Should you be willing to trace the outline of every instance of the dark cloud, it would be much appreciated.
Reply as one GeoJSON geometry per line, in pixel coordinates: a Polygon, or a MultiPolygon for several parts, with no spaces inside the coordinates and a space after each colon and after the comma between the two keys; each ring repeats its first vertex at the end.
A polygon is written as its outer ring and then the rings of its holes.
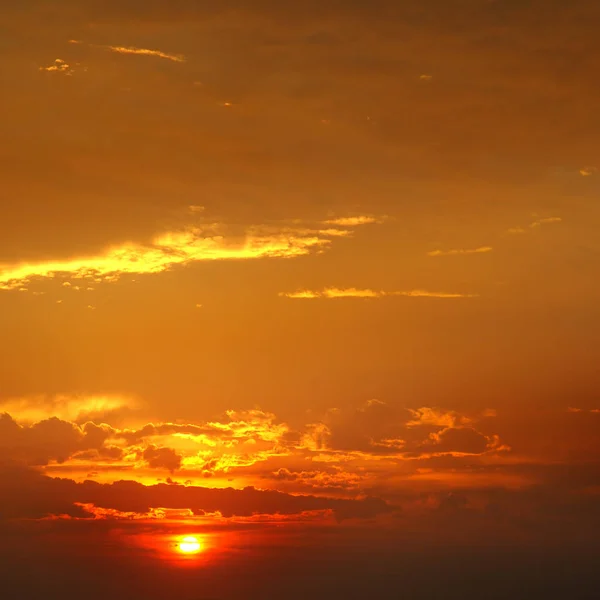
{"type": "Polygon", "coordinates": [[[432,453],[465,453],[477,455],[496,450],[509,450],[508,446],[502,446],[498,437],[493,434],[484,434],[474,427],[465,425],[489,419],[488,428],[493,429],[493,419],[488,418],[494,411],[485,411],[480,415],[470,416],[458,412],[426,407],[415,409],[406,409],[391,405],[379,400],[371,400],[356,409],[332,410],[327,413],[320,424],[312,424],[308,430],[308,435],[316,449],[320,448],[343,452],[360,452],[375,455],[379,454],[403,456],[414,458],[432,453]]]}
{"type": "Polygon", "coordinates": [[[82,428],[74,424],[55,417],[41,421],[30,426],[20,426],[9,414],[0,414],[0,458],[10,458],[14,460],[21,460],[29,464],[38,465],[44,465],[51,461],[64,462],[77,452],[82,450],[101,449],[109,434],[110,428],[106,428],[92,424],[87,424],[82,428]]]}
{"type": "Polygon", "coordinates": [[[422,447],[427,448],[430,444],[433,451],[438,452],[452,452],[474,454],[482,454],[487,450],[491,440],[476,430],[470,427],[463,428],[446,428],[435,434],[429,441],[430,443],[425,443],[422,447]]]}
{"type": "Polygon", "coordinates": [[[171,448],[163,447],[157,447],[153,445],[149,445],[144,451],[142,456],[151,468],[160,468],[169,470],[171,473],[180,468],[182,460],[181,456],[171,448]]]}
{"type": "Polygon", "coordinates": [[[255,515],[291,515],[309,511],[333,511],[337,519],[370,518],[391,512],[392,508],[380,498],[368,497],[360,500],[338,499],[307,495],[297,496],[271,490],[261,490],[250,487],[242,489],[216,489],[177,485],[161,484],[146,486],[133,481],[118,481],[112,484],[102,484],[91,481],[79,483],[66,479],[49,478],[36,472],[7,466],[0,473],[0,513],[6,518],[40,518],[50,515],[69,515],[79,517],[85,516],[80,505],[89,504],[104,509],[145,514],[153,508],[189,509],[199,514],[220,512],[224,517],[249,517],[255,515]]]}

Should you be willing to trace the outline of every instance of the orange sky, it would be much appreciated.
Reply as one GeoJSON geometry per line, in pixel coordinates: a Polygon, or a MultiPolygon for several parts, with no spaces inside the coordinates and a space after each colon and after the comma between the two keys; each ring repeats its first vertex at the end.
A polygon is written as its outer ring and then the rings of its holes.
{"type": "Polygon", "coordinates": [[[67,557],[86,531],[140,566],[139,555],[169,553],[162,542],[190,532],[211,537],[203,560],[233,552],[246,565],[244,531],[260,545],[282,528],[282,552],[305,557],[336,533],[368,550],[403,538],[426,543],[530,543],[539,548],[574,541],[591,543],[600,484],[600,319],[600,176],[598,94],[600,5],[593,0],[306,0],[302,2],[162,0],[21,0],[0,6],[1,121],[0,126],[0,530],[35,541],[48,534],[67,557]]]}

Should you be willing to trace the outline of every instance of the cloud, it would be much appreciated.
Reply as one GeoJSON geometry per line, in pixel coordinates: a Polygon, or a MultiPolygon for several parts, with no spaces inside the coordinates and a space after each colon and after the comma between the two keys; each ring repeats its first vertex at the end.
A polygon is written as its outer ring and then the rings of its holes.
{"type": "Polygon", "coordinates": [[[431,434],[429,440],[423,446],[426,450],[430,445],[433,452],[440,453],[470,454],[475,455],[481,454],[493,446],[494,440],[488,437],[471,427],[448,427],[440,431],[431,434]]]}
{"type": "Polygon", "coordinates": [[[53,73],[59,73],[67,76],[71,76],[74,72],[74,69],[62,59],[56,59],[52,65],[45,67],[40,67],[40,71],[43,71],[53,73]]]}
{"type": "Polygon", "coordinates": [[[236,260],[246,260],[266,258],[293,258],[321,251],[331,244],[333,236],[318,231],[288,228],[278,228],[254,227],[247,230],[244,236],[229,238],[223,232],[219,233],[220,225],[204,229],[193,227],[184,230],[167,232],[155,237],[150,244],[128,242],[108,248],[99,254],[65,259],[25,263],[0,264],[0,289],[9,290],[18,289],[31,280],[39,278],[51,279],[56,278],[87,279],[98,282],[116,280],[124,274],[154,274],[163,272],[174,267],[201,261],[236,260]]]}
{"type": "Polygon", "coordinates": [[[138,403],[136,399],[130,397],[118,395],[59,395],[46,395],[30,396],[19,398],[11,398],[0,401],[0,410],[10,414],[18,423],[32,423],[53,417],[76,423],[82,423],[92,420],[104,420],[117,413],[128,412],[138,408],[138,403]]]}
{"type": "Polygon", "coordinates": [[[334,472],[320,471],[291,471],[286,468],[281,468],[276,471],[263,477],[279,482],[291,482],[301,487],[317,489],[333,489],[352,490],[357,488],[364,483],[364,477],[358,474],[341,471],[334,472]]]}
{"type": "Polygon", "coordinates": [[[386,293],[367,289],[363,289],[349,288],[345,289],[333,288],[327,288],[322,292],[322,296],[326,298],[346,298],[350,297],[355,298],[375,298],[380,297],[386,293]]]}
{"type": "Polygon", "coordinates": [[[366,215],[361,216],[343,217],[330,219],[323,222],[326,224],[344,227],[351,227],[363,225],[368,224],[378,224],[382,223],[385,219],[385,217],[365,216],[366,215]]]}
{"type": "Polygon", "coordinates": [[[280,293],[279,296],[286,297],[294,299],[312,299],[321,297],[321,294],[322,293],[308,290],[299,290],[299,291],[287,293],[280,293]]]}
{"type": "MultiPolygon", "coordinates": [[[[257,409],[242,411],[227,411],[222,418],[198,423],[150,423],[138,429],[123,429],[90,421],[79,424],[54,417],[30,424],[19,423],[9,415],[4,415],[0,423],[0,460],[16,460],[27,465],[40,465],[48,474],[56,472],[79,479],[87,473],[101,471],[104,482],[120,478],[123,469],[128,469],[131,478],[144,482],[153,477],[149,470],[166,470],[194,481],[208,477],[224,478],[233,475],[247,481],[270,479],[280,469],[303,474],[286,478],[288,488],[295,491],[311,488],[360,489],[372,475],[364,466],[382,460],[402,462],[445,453],[464,454],[468,450],[463,439],[444,430],[472,426],[476,419],[456,412],[425,408],[409,410],[395,408],[379,400],[370,400],[353,411],[329,410],[322,420],[294,429],[271,413],[257,409]],[[326,463],[328,468],[315,470],[298,467],[298,463],[308,459],[315,463],[326,463]]],[[[500,451],[500,443],[492,444],[497,436],[485,434],[486,452],[500,451]]],[[[72,410],[67,402],[64,415],[72,410]]],[[[280,479],[287,472],[280,471],[280,479]]]]}
{"type": "Polygon", "coordinates": [[[166,469],[172,473],[181,467],[182,457],[173,450],[174,449],[164,447],[158,448],[156,446],[150,445],[143,453],[143,457],[151,468],[166,469]]]}
{"type": "Polygon", "coordinates": [[[508,229],[506,233],[513,234],[523,234],[527,233],[527,229],[535,229],[540,227],[546,224],[561,223],[563,218],[554,216],[555,217],[551,217],[541,218],[536,220],[532,222],[525,228],[519,226],[508,229]]]}
{"type": "Polygon", "coordinates": [[[423,407],[416,409],[408,409],[412,418],[406,422],[406,427],[430,426],[443,427],[455,427],[458,425],[465,425],[473,422],[472,418],[460,414],[455,411],[444,411],[439,409],[428,407],[423,407]]]}
{"type": "Polygon", "coordinates": [[[470,249],[453,249],[444,251],[440,250],[431,251],[426,254],[432,257],[442,256],[459,255],[478,254],[487,253],[491,252],[494,248],[487,246],[470,249]]]}
{"type": "Polygon", "coordinates": [[[579,170],[580,175],[584,176],[586,177],[591,176],[597,173],[598,169],[594,167],[587,166],[579,170]]]}
{"type": "Polygon", "coordinates": [[[115,53],[124,54],[128,54],[163,58],[171,61],[180,63],[186,61],[186,57],[180,54],[170,54],[162,51],[143,48],[119,46],[113,46],[108,45],[104,46],[94,46],[96,47],[103,48],[115,53]]]}
{"type": "Polygon", "coordinates": [[[528,226],[531,228],[535,228],[539,227],[544,224],[558,223],[562,222],[562,218],[560,217],[549,217],[545,218],[542,218],[533,222],[528,226]]]}
{"type": "Polygon", "coordinates": [[[259,490],[253,487],[241,489],[215,489],[193,486],[162,484],[148,486],[132,481],[120,481],[110,484],[101,484],[90,481],[78,483],[65,479],[53,479],[33,472],[13,469],[0,473],[0,513],[6,518],[42,518],[52,515],[68,515],[78,518],[97,518],[98,514],[86,512],[85,505],[90,505],[109,511],[103,518],[116,517],[123,513],[146,515],[156,508],[188,510],[197,515],[218,513],[226,518],[249,517],[256,515],[285,515],[300,514],[306,511],[332,511],[338,519],[367,518],[391,512],[392,508],[380,498],[367,497],[359,500],[330,498],[308,495],[293,495],[271,490],[259,490]]]}
{"type": "Polygon", "coordinates": [[[328,462],[340,465],[345,464],[344,471],[365,474],[374,468],[368,464],[389,461],[388,470],[391,464],[409,461],[429,460],[433,457],[448,454],[454,457],[469,455],[476,457],[491,453],[507,452],[509,448],[495,433],[479,431],[475,424],[485,420],[488,429],[494,425],[489,420],[496,412],[488,409],[479,414],[467,414],[428,407],[408,409],[393,406],[378,400],[370,400],[358,408],[328,411],[320,422],[308,426],[299,446],[313,453],[310,457],[314,462],[328,462]],[[358,465],[362,465],[366,470],[358,470],[358,465]]]}
{"type": "Polygon", "coordinates": [[[279,296],[295,299],[326,299],[349,298],[380,298],[385,297],[400,296],[418,298],[443,298],[447,299],[458,298],[474,298],[479,296],[476,294],[456,293],[448,292],[439,292],[423,290],[397,291],[381,291],[369,289],[345,288],[342,289],[333,287],[323,289],[323,291],[301,290],[294,292],[281,292],[279,296]]]}
{"type": "Polygon", "coordinates": [[[230,410],[225,412],[230,422],[208,422],[208,426],[220,432],[225,432],[230,434],[233,438],[258,441],[275,442],[279,440],[283,435],[289,431],[289,427],[284,423],[277,423],[277,418],[275,414],[256,409],[244,411],[236,411],[230,410]]]}
{"type": "Polygon", "coordinates": [[[102,449],[110,434],[110,428],[87,424],[82,427],[70,422],[64,421],[55,417],[49,418],[28,426],[19,425],[9,414],[0,414],[0,458],[8,459],[22,462],[29,465],[45,465],[52,461],[63,463],[79,451],[93,449],[102,449]]]}

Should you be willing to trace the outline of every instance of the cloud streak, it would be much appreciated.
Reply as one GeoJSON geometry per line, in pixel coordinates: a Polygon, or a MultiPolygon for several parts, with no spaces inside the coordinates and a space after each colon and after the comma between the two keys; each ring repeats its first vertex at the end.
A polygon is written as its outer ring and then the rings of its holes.
{"type": "Polygon", "coordinates": [[[386,219],[383,217],[378,217],[367,215],[360,215],[358,216],[342,217],[330,219],[323,222],[325,224],[346,227],[353,227],[368,224],[381,224],[386,219]]]}
{"type": "Polygon", "coordinates": [[[452,249],[444,251],[442,250],[436,250],[428,252],[427,255],[433,257],[444,256],[459,255],[480,254],[492,252],[493,248],[488,246],[485,246],[472,249],[452,249]]]}
{"type": "MultiPolygon", "coordinates": [[[[101,45],[95,44],[88,44],[89,47],[107,50],[114,53],[145,56],[161,58],[175,62],[181,63],[186,61],[186,57],[181,54],[174,54],[155,49],[141,48],[133,46],[101,45]]],[[[72,39],[67,42],[73,45],[84,45],[84,41],[72,39]]]]}
{"type": "Polygon", "coordinates": [[[300,290],[293,292],[281,292],[279,296],[294,299],[329,299],[352,298],[369,298],[373,299],[396,296],[418,298],[437,298],[444,299],[475,298],[479,296],[476,294],[430,291],[418,289],[403,291],[385,291],[368,289],[346,288],[340,288],[330,287],[321,291],[307,290],[300,290]]]}
{"type": "Polygon", "coordinates": [[[108,45],[104,46],[98,46],[115,53],[156,57],[172,61],[181,63],[186,61],[186,57],[180,54],[171,54],[158,50],[126,46],[113,46],[108,45]]]}
{"type": "Polygon", "coordinates": [[[282,229],[254,227],[249,229],[244,235],[232,239],[217,232],[214,227],[205,229],[193,227],[178,231],[171,231],[158,236],[149,244],[129,242],[108,248],[99,254],[62,259],[27,263],[0,264],[0,289],[11,290],[18,289],[32,280],[57,278],[88,279],[96,282],[113,281],[126,274],[158,274],[174,267],[202,261],[235,260],[246,260],[266,258],[293,258],[324,250],[337,237],[348,237],[340,230],[282,229]]]}
{"type": "Polygon", "coordinates": [[[550,224],[557,224],[562,222],[562,218],[554,216],[555,217],[549,217],[538,219],[528,224],[526,228],[519,226],[508,229],[507,233],[512,234],[522,234],[526,233],[528,229],[535,229],[539,228],[543,225],[550,224]]]}

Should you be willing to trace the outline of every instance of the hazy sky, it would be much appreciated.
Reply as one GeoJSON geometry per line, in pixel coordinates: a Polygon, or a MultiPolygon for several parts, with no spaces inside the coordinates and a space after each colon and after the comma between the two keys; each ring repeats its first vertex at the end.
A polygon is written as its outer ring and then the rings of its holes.
{"type": "Polygon", "coordinates": [[[455,597],[482,597],[482,588],[508,598],[517,588],[578,598],[571,581],[592,582],[586,567],[600,522],[600,373],[597,362],[600,339],[600,113],[600,4],[594,0],[206,0],[5,0],[0,7],[0,205],[0,526],[8,589],[33,567],[47,588],[24,587],[20,597],[73,598],[84,585],[91,593],[162,599],[175,584],[182,598],[272,598],[319,589],[317,597],[397,597],[401,588],[413,598],[441,598],[422,565],[434,563],[439,582],[457,578],[455,597]],[[183,565],[175,544],[185,534],[199,535],[205,550],[183,565]],[[557,579],[537,575],[564,561],[571,543],[581,551],[557,579]],[[463,557],[476,547],[485,549],[465,568],[463,557]],[[246,575],[229,582],[229,567],[246,575]]]}

